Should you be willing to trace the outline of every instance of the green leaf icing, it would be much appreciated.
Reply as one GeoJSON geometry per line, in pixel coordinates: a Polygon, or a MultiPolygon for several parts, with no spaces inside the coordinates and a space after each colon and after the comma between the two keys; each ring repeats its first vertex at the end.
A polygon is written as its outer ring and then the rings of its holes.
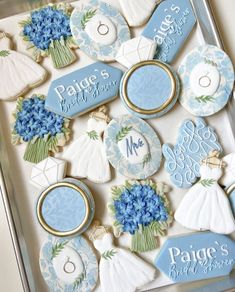
{"type": "Polygon", "coordinates": [[[129,127],[122,127],[121,129],[116,136],[116,140],[117,144],[119,142],[131,131],[132,127],[131,126],[129,127]]]}
{"type": "Polygon", "coordinates": [[[145,155],[143,159],[143,167],[145,167],[151,160],[151,154],[149,153],[145,155]]]}
{"type": "Polygon", "coordinates": [[[91,9],[89,10],[85,13],[84,13],[83,17],[81,21],[81,26],[83,30],[85,29],[86,25],[96,13],[97,10],[96,9],[94,10],[91,9]]]}
{"type": "Polygon", "coordinates": [[[201,183],[203,187],[210,187],[217,181],[214,179],[202,179],[204,180],[200,180],[199,183],[201,183]]]}
{"type": "Polygon", "coordinates": [[[203,96],[195,97],[195,98],[199,103],[203,103],[212,102],[216,99],[215,98],[211,96],[201,95],[203,96]]]}
{"type": "Polygon", "coordinates": [[[64,248],[68,242],[69,241],[63,241],[65,242],[60,242],[55,244],[52,248],[52,253],[51,260],[53,260],[56,256],[60,255],[59,254],[64,248]]]}
{"type": "Polygon", "coordinates": [[[86,276],[86,273],[84,272],[78,276],[73,284],[73,290],[77,289],[79,286],[84,280],[86,276]]]}
{"type": "Polygon", "coordinates": [[[101,254],[103,255],[100,256],[106,260],[112,259],[112,257],[118,252],[116,250],[112,249],[110,250],[108,250],[101,254]]]}
{"type": "Polygon", "coordinates": [[[10,53],[10,51],[6,50],[1,50],[0,53],[0,57],[7,57],[10,53]]]}
{"type": "Polygon", "coordinates": [[[93,131],[87,132],[87,133],[90,139],[94,140],[98,140],[99,135],[98,134],[95,130],[91,130],[93,131]]]}

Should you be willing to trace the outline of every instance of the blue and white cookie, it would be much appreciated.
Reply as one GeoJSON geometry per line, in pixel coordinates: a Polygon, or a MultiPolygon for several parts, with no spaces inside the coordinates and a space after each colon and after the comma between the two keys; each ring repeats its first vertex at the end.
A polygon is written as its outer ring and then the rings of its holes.
{"type": "Polygon", "coordinates": [[[130,33],[129,28],[125,20],[118,10],[107,3],[97,0],[90,0],[84,5],[78,6],[73,12],[71,16],[70,25],[73,36],[78,46],[88,55],[94,59],[105,61],[114,61],[118,50],[122,43],[130,39],[130,33]]]}
{"type": "Polygon", "coordinates": [[[209,116],[214,114],[226,106],[232,92],[234,81],[234,71],[232,62],[226,53],[217,47],[209,45],[204,45],[196,48],[189,53],[183,60],[178,70],[182,85],[182,93],[179,99],[182,106],[191,113],[196,116],[209,116]]]}
{"type": "Polygon", "coordinates": [[[152,128],[144,121],[136,117],[125,115],[111,121],[105,131],[104,138],[105,147],[107,156],[112,166],[120,173],[130,178],[140,179],[144,179],[154,174],[160,167],[162,155],[161,146],[158,136],[152,128]]]}

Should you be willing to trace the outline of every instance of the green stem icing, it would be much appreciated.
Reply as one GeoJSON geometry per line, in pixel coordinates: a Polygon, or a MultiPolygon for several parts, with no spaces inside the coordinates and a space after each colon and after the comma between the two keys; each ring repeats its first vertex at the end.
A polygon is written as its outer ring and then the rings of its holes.
{"type": "Polygon", "coordinates": [[[112,257],[118,252],[116,250],[112,249],[110,250],[108,250],[103,253],[102,253],[101,257],[105,259],[106,260],[112,259],[112,257]]]}
{"type": "Polygon", "coordinates": [[[214,101],[214,97],[210,96],[208,96],[204,95],[204,96],[195,97],[195,98],[199,103],[203,103],[212,102],[214,101]]]}
{"type": "Polygon", "coordinates": [[[158,246],[157,241],[154,235],[154,231],[152,230],[151,225],[147,225],[149,226],[143,227],[141,231],[140,230],[136,231],[134,235],[132,237],[131,246],[131,250],[137,252],[144,252],[152,250],[157,248],[158,246]]]}
{"type": "Polygon", "coordinates": [[[50,137],[46,142],[43,138],[39,138],[34,142],[29,141],[24,155],[24,160],[34,163],[38,163],[48,157],[50,149],[51,150],[53,151],[56,147],[58,141],[56,137],[50,137]]]}
{"type": "Polygon", "coordinates": [[[76,60],[76,57],[73,51],[70,47],[68,47],[65,41],[63,45],[59,40],[56,40],[53,42],[53,46],[50,46],[49,51],[51,57],[55,68],[62,68],[72,63],[76,60]]]}
{"type": "Polygon", "coordinates": [[[11,53],[7,50],[1,50],[0,53],[0,57],[5,57],[9,55],[11,53]]]}

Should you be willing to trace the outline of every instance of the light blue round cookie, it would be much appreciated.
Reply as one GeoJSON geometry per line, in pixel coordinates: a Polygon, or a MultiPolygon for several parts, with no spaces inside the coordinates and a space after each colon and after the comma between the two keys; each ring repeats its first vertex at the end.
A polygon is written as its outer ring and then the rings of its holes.
{"type": "Polygon", "coordinates": [[[39,262],[41,273],[51,292],[69,292],[84,291],[89,292],[93,290],[96,285],[98,278],[98,263],[95,254],[85,238],[78,236],[74,238],[59,238],[50,235],[48,239],[43,244],[40,251],[39,262]],[[58,268],[58,257],[62,257],[59,262],[63,265],[58,268]],[[70,256],[72,253],[72,258],[65,257],[69,250],[70,256]],[[67,274],[62,271],[68,271],[69,277],[66,279],[67,274]],[[75,255],[76,259],[74,262],[74,256],[75,255]],[[78,260],[79,265],[76,265],[78,260]],[[59,269],[60,274],[57,273],[59,269]],[[62,278],[60,276],[62,272],[62,278]]]}
{"type": "Polygon", "coordinates": [[[120,96],[125,107],[133,114],[144,119],[153,118],[157,118],[165,114],[173,108],[178,98],[180,86],[178,78],[175,72],[171,68],[170,66],[159,61],[153,60],[141,62],[131,67],[124,75],[120,84],[120,96]]]}
{"type": "Polygon", "coordinates": [[[130,33],[129,28],[125,20],[118,10],[107,3],[97,0],[89,0],[86,4],[76,8],[73,11],[70,20],[70,27],[74,38],[79,48],[94,59],[110,62],[115,60],[115,57],[122,43],[130,39],[130,33]]]}
{"type": "Polygon", "coordinates": [[[183,60],[178,70],[179,75],[181,79],[182,87],[181,95],[179,101],[184,108],[195,116],[209,116],[214,114],[226,106],[232,91],[234,82],[234,71],[232,63],[230,59],[226,53],[217,47],[209,45],[203,45],[192,50],[183,60]]]}
{"type": "Polygon", "coordinates": [[[104,136],[104,142],[107,156],[112,166],[121,174],[130,178],[137,179],[146,179],[155,173],[160,167],[162,156],[161,144],[155,131],[144,121],[137,117],[125,115],[111,121],[105,131],[104,136]]]}

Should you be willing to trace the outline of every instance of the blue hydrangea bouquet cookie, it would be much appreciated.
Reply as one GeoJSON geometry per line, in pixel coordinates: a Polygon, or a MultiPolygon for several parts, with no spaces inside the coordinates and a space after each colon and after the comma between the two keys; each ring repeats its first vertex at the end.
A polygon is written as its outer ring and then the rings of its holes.
{"type": "Polygon", "coordinates": [[[46,6],[32,12],[31,13],[29,18],[19,23],[22,28],[21,37],[22,35],[23,40],[27,42],[27,49],[32,51],[32,55],[37,62],[41,61],[42,57],[51,56],[54,67],[58,68],[62,68],[72,63],[77,59],[72,49],[77,48],[77,46],[74,41],[72,35],[70,28],[70,16],[73,9],[71,5],[60,3],[46,6]]]}
{"type": "Polygon", "coordinates": [[[69,120],[63,117],[48,111],[45,108],[45,97],[42,95],[33,95],[31,98],[27,99],[20,97],[17,101],[17,105],[16,110],[13,114],[14,120],[12,127],[12,144],[16,145],[24,142],[28,144],[24,155],[24,159],[30,162],[37,163],[48,157],[50,152],[58,152],[58,146],[63,146],[69,139],[70,132],[69,125],[69,120]]]}
{"type": "Polygon", "coordinates": [[[129,180],[124,185],[112,187],[112,197],[111,202],[107,205],[113,217],[113,224],[115,236],[119,237],[122,232],[126,232],[132,234],[131,247],[131,251],[143,252],[156,249],[158,245],[155,237],[164,235],[164,231],[167,230],[172,221],[172,217],[168,200],[165,194],[169,191],[169,187],[162,183],[155,183],[150,180],[141,181],[129,180]]]}

